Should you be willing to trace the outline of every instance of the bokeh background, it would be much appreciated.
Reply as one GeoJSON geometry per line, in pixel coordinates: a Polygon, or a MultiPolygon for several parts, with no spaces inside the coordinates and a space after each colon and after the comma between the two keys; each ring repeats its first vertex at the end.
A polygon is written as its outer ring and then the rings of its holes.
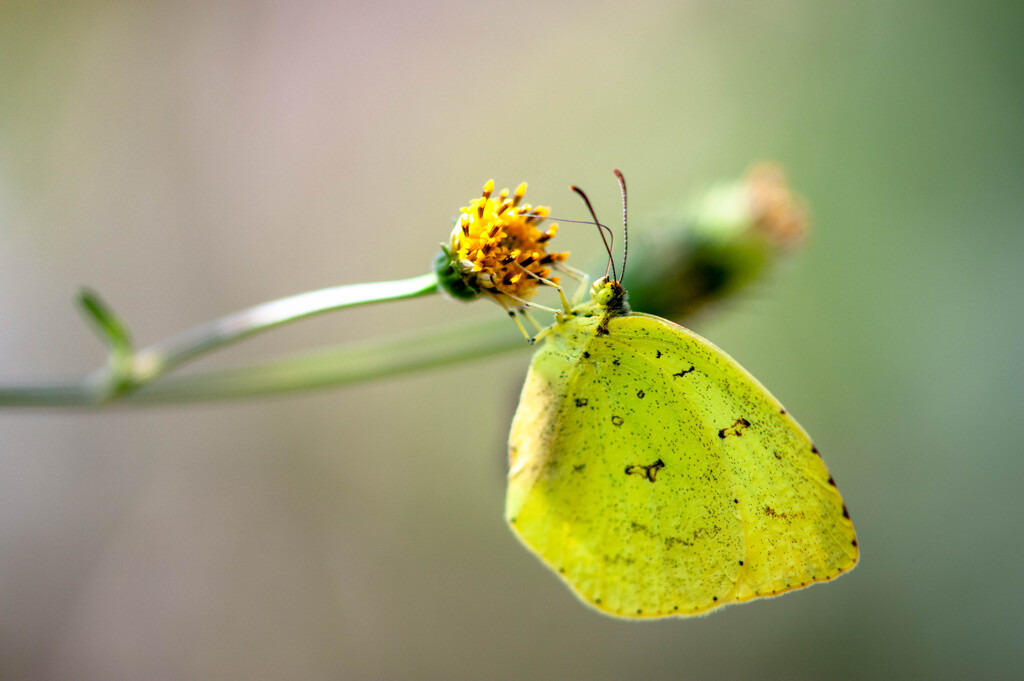
{"type": "MultiPolygon", "coordinates": [[[[518,543],[502,523],[504,442],[529,352],[353,387],[245,402],[104,411],[8,410],[0,413],[0,679],[720,679],[1007,678],[1024,676],[1024,463],[1021,446],[1024,222],[1024,5],[1016,2],[472,2],[440,2],[3,2],[0,7],[0,380],[6,384],[83,373],[102,363],[104,351],[70,305],[78,286],[92,285],[128,320],[140,344],[263,300],[326,286],[422,274],[459,207],[491,176],[502,186],[530,181],[528,197],[564,215],[583,215],[567,184],[588,187],[600,213],[613,222],[619,203],[610,168],[622,167],[630,181],[635,226],[715,180],[734,178],[755,159],[780,160],[814,209],[815,231],[802,255],[751,294],[698,321],[697,329],[735,356],[776,394],[813,434],[846,498],[860,537],[862,565],[835,583],[689,620],[634,624],[607,619],[584,607],[518,543]]],[[[204,368],[499,312],[487,304],[467,306],[433,298],[332,315],[283,329],[202,361],[204,368]]],[[[592,232],[565,227],[558,240],[581,256],[601,257],[592,232]]]]}

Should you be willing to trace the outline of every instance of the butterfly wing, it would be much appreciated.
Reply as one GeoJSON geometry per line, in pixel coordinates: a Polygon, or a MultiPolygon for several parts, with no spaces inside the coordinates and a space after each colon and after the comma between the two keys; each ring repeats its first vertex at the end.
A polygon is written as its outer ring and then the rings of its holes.
{"type": "Polygon", "coordinates": [[[610,614],[629,618],[698,614],[728,603],[773,595],[832,578],[855,566],[858,556],[854,531],[834,482],[808,436],[761,384],[720,349],[684,328],[650,315],[634,314],[610,319],[607,334],[598,333],[594,319],[576,318],[556,327],[531,364],[510,436],[510,468],[506,516],[515,533],[586,602],[610,614]]]}

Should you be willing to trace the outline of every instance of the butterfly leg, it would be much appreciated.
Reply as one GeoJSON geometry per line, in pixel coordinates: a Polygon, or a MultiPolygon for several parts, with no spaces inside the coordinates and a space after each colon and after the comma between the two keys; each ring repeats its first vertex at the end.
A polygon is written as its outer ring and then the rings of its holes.
{"type": "MultiPolygon", "coordinates": [[[[554,288],[558,291],[563,309],[567,315],[571,310],[571,306],[568,301],[561,286],[556,282],[541,276],[523,267],[525,274],[537,280],[543,284],[554,288]]],[[[538,305],[530,303],[523,303],[526,305],[548,310],[557,313],[557,311],[538,305]]],[[[509,297],[515,298],[513,295],[509,297]]]]}
{"type": "Polygon", "coordinates": [[[519,318],[519,312],[536,326],[536,323],[527,315],[523,309],[516,309],[509,306],[498,296],[494,296],[495,300],[499,303],[523,335],[527,342],[532,345],[535,341],[534,337],[529,334],[519,318]]]}
{"type": "Polygon", "coordinates": [[[542,331],[544,327],[539,323],[536,320],[528,311],[527,309],[523,308],[518,310],[519,315],[526,320],[533,326],[535,331],[538,332],[542,331]]]}
{"type": "Polygon", "coordinates": [[[574,307],[583,302],[584,296],[588,290],[589,276],[584,272],[563,263],[557,263],[554,268],[577,283],[577,288],[573,294],[570,304],[574,307]]]}

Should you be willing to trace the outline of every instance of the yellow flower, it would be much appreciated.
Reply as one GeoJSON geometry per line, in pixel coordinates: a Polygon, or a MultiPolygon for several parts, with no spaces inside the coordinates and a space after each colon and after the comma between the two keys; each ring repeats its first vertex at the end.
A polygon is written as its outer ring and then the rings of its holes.
{"type": "Polygon", "coordinates": [[[482,195],[462,208],[451,235],[449,244],[443,246],[434,263],[442,289],[458,299],[469,300],[486,293],[508,309],[520,307],[535,296],[539,284],[558,283],[558,277],[551,277],[552,269],[569,256],[567,252],[548,252],[545,245],[558,232],[556,223],[543,232],[538,228],[550,211],[546,206],[534,207],[522,201],[527,184],[521,183],[510,197],[508,189],[501,190],[497,197],[492,197],[494,183],[492,179],[484,185],[482,195]]]}

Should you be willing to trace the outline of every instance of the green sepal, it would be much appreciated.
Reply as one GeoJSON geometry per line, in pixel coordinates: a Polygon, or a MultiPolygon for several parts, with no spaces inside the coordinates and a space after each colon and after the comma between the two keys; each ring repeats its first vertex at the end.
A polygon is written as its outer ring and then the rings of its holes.
{"type": "Polygon", "coordinates": [[[433,268],[437,278],[439,286],[444,293],[453,298],[465,301],[472,301],[481,295],[480,289],[470,285],[465,280],[461,272],[456,268],[453,254],[444,244],[434,258],[433,268]]]}

